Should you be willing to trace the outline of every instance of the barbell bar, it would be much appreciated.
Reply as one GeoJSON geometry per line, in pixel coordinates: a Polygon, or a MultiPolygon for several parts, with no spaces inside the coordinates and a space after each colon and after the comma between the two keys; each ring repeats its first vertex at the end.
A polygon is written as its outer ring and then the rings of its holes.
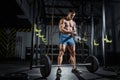
{"type": "MultiPolygon", "coordinates": [[[[76,64],[76,66],[84,66],[91,65],[91,63],[79,63],[81,64],[76,64]]],[[[68,66],[74,65],[72,64],[62,64],[61,67],[68,66]]],[[[52,65],[52,67],[56,67],[60,65],[52,65]]]]}

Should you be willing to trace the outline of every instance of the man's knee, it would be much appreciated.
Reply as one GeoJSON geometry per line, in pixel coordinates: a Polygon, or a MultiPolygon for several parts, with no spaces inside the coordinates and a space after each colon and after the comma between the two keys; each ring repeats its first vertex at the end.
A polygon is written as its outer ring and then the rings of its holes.
{"type": "Polygon", "coordinates": [[[77,54],[75,53],[77,52],[73,51],[69,54],[73,57],[77,54]]]}
{"type": "Polygon", "coordinates": [[[59,52],[59,57],[63,56],[65,51],[61,49],[59,52]]]}

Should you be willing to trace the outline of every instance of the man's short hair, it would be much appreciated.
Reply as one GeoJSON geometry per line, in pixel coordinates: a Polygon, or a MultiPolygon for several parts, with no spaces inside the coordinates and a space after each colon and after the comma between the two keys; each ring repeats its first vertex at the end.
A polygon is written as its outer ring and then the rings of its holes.
{"type": "Polygon", "coordinates": [[[72,9],[68,9],[70,10],[68,12],[74,13],[76,12],[72,9]]]}

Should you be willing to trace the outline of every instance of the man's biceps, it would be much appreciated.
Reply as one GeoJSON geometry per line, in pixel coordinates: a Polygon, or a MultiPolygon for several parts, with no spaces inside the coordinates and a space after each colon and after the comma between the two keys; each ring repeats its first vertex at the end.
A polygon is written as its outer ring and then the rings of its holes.
{"type": "Polygon", "coordinates": [[[66,23],[62,22],[59,24],[63,25],[66,23]]]}
{"type": "Polygon", "coordinates": [[[61,19],[60,24],[64,24],[64,20],[62,20],[61,19]]]}
{"type": "Polygon", "coordinates": [[[60,24],[61,27],[65,27],[65,25],[64,24],[60,24]]]}

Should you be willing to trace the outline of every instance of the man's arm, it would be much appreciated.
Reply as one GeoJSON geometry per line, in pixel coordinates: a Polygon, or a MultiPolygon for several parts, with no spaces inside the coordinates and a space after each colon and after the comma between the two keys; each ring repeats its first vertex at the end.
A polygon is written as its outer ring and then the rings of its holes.
{"type": "Polygon", "coordinates": [[[59,23],[59,28],[60,32],[68,34],[72,34],[73,32],[66,29],[64,28],[66,27],[65,24],[64,19],[61,19],[59,23]]]}
{"type": "Polygon", "coordinates": [[[74,35],[78,35],[77,32],[76,23],[74,21],[73,32],[74,30],[74,35]]]}

